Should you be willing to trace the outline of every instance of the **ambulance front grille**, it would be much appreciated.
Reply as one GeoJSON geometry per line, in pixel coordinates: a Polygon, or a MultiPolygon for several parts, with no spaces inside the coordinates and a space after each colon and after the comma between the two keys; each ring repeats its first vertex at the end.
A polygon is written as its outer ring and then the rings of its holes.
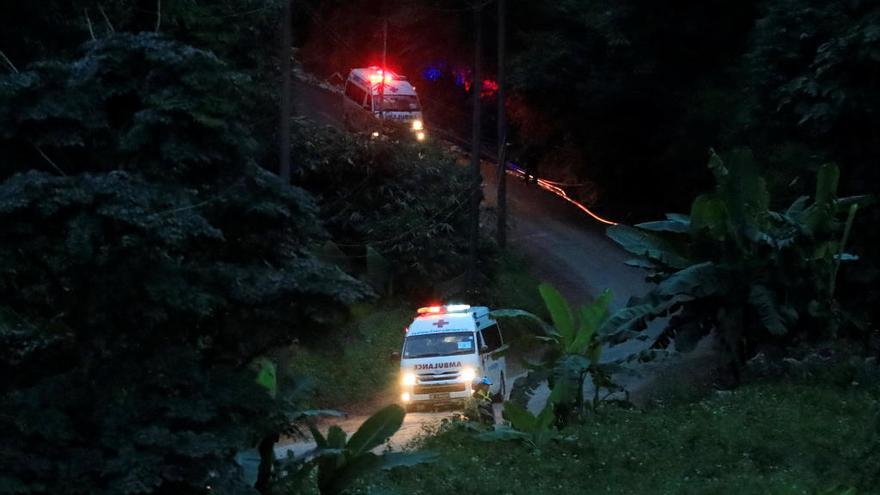
{"type": "Polygon", "coordinates": [[[415,385],[413,393],[417,395],[450,392],[462,392],[466,390],[465,384],[461,383],[452,383],[454,384],[431,385],[415,385]]]}
{"type": "Polygon", "coordinates": [[[457,380],[459,377],[459,371],[446,371],[448,372],[434,373],[422,373],[418,375],[419,381],[421,383],[428,383],[433,382],[444,381],[457,380]]]}

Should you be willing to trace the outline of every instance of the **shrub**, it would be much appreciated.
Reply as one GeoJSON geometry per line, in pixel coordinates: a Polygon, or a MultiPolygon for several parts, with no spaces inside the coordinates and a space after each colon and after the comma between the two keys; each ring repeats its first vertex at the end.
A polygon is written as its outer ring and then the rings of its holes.
{"type": "Polygon", "coordinates": [[[435,147],[402,140],[371,139],[363,136],[355,136],[334,129],[315,127],[301,121],[295,131],[295,156],[300,160],[301,174],[296,183],[317,194],[321,217],[334,240],[325,251],[327,258],[349,263],[354,273],[362,274],[378,289],[391,293],[399,293],[421,298],[439,295],[445,282],[464,272],[467,258],[468,195],[469,179],[467,168],[456,163],[454,157],[435,147]]]}
{"type": "Polygon", "coordinates": [[[771,210],[769,197],[763,180],[757,175],[753,158],[748,151],[736,151],[725,161],[713,153],[709,166],[716,178],[717,190],[697,197],[693,202],[690,215],[669,214],[665,220],[640,224],[634,227],[616,226],[609,228],[608,235],[626,249],[640,257],[630,262],[649,271],[648,279],[659,284],[647,297],[635,301],[611,318],[606,340],[616,342],[635,335],[647,320],[671,315],[669,323],[654,342],[654,346],[666,346],[674,337],[676,349],[689,350],[702,337],[714,330],[731,357],[741,364],[761,344],[788,344],[799,341],[835,337],[846,318],[835,297],[835,284],[841,263],[854,260],[844,249],[856,210],[865,197],[838,198],[836,194],[839,172],[834,164],[823,165],[818,172],[815,198],[800,197],[783,211],[771,210]]]}

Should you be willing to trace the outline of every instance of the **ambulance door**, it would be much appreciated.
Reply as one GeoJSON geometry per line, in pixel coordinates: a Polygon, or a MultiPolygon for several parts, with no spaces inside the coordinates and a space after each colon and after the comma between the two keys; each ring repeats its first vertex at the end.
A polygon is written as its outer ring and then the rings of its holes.
{"type": "Polygon", "coordinates": [[[345,87],[343,101],[343,116],[346,128],[349,130],[361,130],[365,129],[367,123],[364,115],[367,96],[367,92],[351,81],[347,79],[345,87]]]}
{"type": "Polygon", "coordinates": [[[492,322],[491,324],[480,331],[481,337],[481,361],[484,372],[492,381],[492,394],[501,392],[506,382],[506,360],[504,356],[503,343],[499,327],[496,322],[492,322]]]}

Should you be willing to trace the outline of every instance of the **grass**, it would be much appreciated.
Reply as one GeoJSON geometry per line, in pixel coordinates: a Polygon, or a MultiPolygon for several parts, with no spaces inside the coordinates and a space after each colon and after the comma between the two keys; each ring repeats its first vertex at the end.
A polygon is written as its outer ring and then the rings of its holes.
{"type": "Polygon", "coordinates": [[[880,493],[880,463],[876,457],[865,457],[870,444],[880,442],[875,433],[880,389],[776,382],[751,385],[688,404],[665,406],[647,410],[608,408],[585,425],[564,430],[564,439],[533,453],[523,444],[502,442],[488,443],[474,439],[474,433],[451,423],[435,436],[427,436],[422,447],[440,454],[440,460],[434,464],[378,474],[361,484],[356,493],[442,494],[455,493],[484,494],[588,494],[794,494],[845,493],[837,487],[856,487],[852,493],[880,493]]]}
{"type": "Polygon", "coordinates": [[[413,309],[393,305],[388,307],[365,305],[354,308],[352,320],[319,348],[297,348],[293,354],[290,365],[295,374],[310,378],[315,388],[316,393],[312,407],[338,407],[342,405],[368,401],[380,396],[395,380],[400,363],[391,358],[391,352],[399,350],[402,343],[404,327],[409,324],[413,316],[413,309]]]}
{"type": "MultiPolygon", "coordinates": [[[[549,316],[538,291],[539,280],[532,275],[528,262],[525,257],[517,253],[510,253],[500,258],[498,268],[494,278],[488,289],[486,304],[492,309],[520,309],[525,310],[549,320],[549,316]]],[[[522,318],[509,318],[500,322],[505,341],[511,344],[517,353],[521,353],[534,342],[530,338],[540,332],[534,323],[522,318]]]]}

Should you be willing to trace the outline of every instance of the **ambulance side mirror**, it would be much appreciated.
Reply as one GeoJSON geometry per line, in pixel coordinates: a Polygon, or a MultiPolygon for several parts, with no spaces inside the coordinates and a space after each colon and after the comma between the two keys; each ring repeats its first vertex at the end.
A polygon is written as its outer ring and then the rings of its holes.
{"type": "Polygon", "coordinates": [[[393,351],[390,355],[390,359],[393,361],[399,361],[401,356],[399,351],[393,351]]]}
{"type": "Polygon", "coordinates": [[[483,344],[480,349],[481,353],[484,353],[488,352],[489,348],[488,345],[484,344],[483,344]]]}

